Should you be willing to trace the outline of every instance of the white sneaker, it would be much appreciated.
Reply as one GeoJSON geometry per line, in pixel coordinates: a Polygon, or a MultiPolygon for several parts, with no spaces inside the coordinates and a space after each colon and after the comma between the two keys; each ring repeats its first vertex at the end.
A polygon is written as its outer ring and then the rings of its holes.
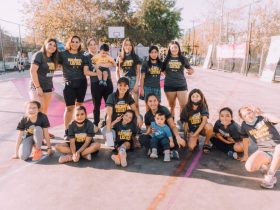
{"type": "Polygon", "coordinates": [[[91,154],[86,154],[88,155],[84,156],[84,158],[90,161],[91,160],[92,160],[91,154]]]}
{"type": "Polygon", "coordinates": [[[170,162],[171,161],[170,154],[170,150],[164,150],[164,162],[170,162]]]}
{"type": "Polygon", "coordinates": [[[156,159],[157,157],[158,159],[157,149],[156,148],[152,148],[152,153],[151,151],[150,158],[156,159]]]}
{"type": "Polygon", "coordinates": [[[275,176],[271,175],[265,175],[263,180],[261,184],[261,187],[268,189],[272,189],[277,182],[277,178],[275,176]]]}
{"type": "Polygon", "coordinates": [[[124,167],[128,166],[127,165],[127,163],[126,156],[127,158],[126,150],[124,149],[120,149],[119,153],[121,166],[124,167]]]}

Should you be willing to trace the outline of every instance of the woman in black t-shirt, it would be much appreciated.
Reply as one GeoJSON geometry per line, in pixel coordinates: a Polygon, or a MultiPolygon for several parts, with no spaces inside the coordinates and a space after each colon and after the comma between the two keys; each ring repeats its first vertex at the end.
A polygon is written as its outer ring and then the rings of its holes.
{"type": "Polygon", "coordinates": [[[129,79],[129,89],[135,101],[135,104],[138,109],[138,96],[140,77],[140,70],[141,62],[138,56],[135,52],[133,41],[128,38],[127,38],[123,40],[122,46],[121,55],[118,57],[116,70],[117,80],[121,77],[125,77],[129,79]]]}
{"type": "Polygon", "coordinates": [[[31,82],[31,87],[30,96],[31,100],[35,100],[41,103],[41,112],[47,115],[48,109],[49,104],[52,96],[53,87],[53,83],[52,79],[57,66],[58,60],[57,42],[54,38],[50,38],[45,40],[44,44],[41,49],[41,50],[35,53],[32,58],[30,70],[31,82]]]}
{"type": "Polygon", "coordinates": [[[179,43],[176,41],[172,41],[169,45],[168,53],[164,61],[162,69],[166,76],[165,78],[164,85],[164,91],[166,94],[172,116],[175,116],[176,97],[178,99],[180,107],[180,113],[185,105],[186,105],[187,101],[187,91],[188,89],[186,80],[185,75],[185,69],[187,69],[187,72],[190,76],[194,72],[189,63],[187,59],[182,55],[179,43]]]}
{"type": "Polygon", "coordinates": [[[80,106],[75,108],[75,114],[74,119],[70,125],[69,124],[69,129],[68,133],[70,140],[70,142],[58,144],[55,145],[56,150],[63,154],[59,159],[59,163],[64,163],[72,161],[77,162],[80,160],[80,156],[88,160],[91,160],[91,154],[97,152],[100,148],[100,143],[94,142],[93,139],[94,133],[93,129],[93,125],[91,121],[87,119],[87,114],[85,106],[80,106]]]}
{"type": "Polygon", "coordinates": [[[64,118],[65,138],[67,138],[68,128],[69,124],[72,120],[75,106],[81,106],[84,100],[86,94],[87,86],[87,80],[84,74],[84,70],[88,65],[87,61],[84,55],[81,51],[81,38],[77,36],[73,36],[69,38],[66,44],[66,50],[59,53],[59,64],[62,65],[63,71],[63,75],[65,82],[65,86],[63,92],[65,102],[66,106],[64,114],[64,118]]]}

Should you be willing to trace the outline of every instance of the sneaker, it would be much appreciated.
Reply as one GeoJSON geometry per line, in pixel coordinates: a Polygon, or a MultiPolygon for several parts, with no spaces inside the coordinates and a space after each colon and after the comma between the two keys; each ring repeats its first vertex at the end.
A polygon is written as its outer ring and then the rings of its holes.
{"type": "Polygon", "coordinates": [[[120,149],[119,153],[121,165],[122,167],[126,167],[127,166],[127,162],[126,157],[127,157],[126,150],[124,149],[120,149]]]}
{"type": "Polygon", "coordinates": [[[55,135],[50,133],[49,132],[49,137],[50,139],[54,139],[55,137],[55,135]]]}
{"type": "Polygon", "coordinates": [[[264,164],[262,165],[261,165],[260,169],[259,169],[262,174],[265,175],[266,175],[269,169],[269,166],[264,164]]]}
{"type": "Polygon", "coordinates": [[[92,159],[92,158],[91,154],[86,154],[88,155],[82,157],[85,159],[91,161],[92,159]]]}
{"type": "Polygon", "coordinates": [[[60,155],[58,162],[62,164],[68,162],[72,161],[73,159],[72,155],[62,155],[61,157],[60,155]]]}
{"type": "Polygon", "coordinates": [[[151,149],[148,149],[147,154],[147,156],[150,156],[152,152],[151,153],[151,149]]]}
{"type": "Polygon", "coordinates": [[[105,86],[107,86],[107,81],[103,80],[103,86],[107,87],[105,86]]]}
{"type": "Polygon", "coordinates": [[[173,150],[171,151],[170,152],[170,157],[173,159],[179,160],[179,154],[177,150],[173,150]]]}
{"type": "Polygon", "coordinates": [[[170,156],[170,150],[164,150],[164,162],[170,162],[171,161],[170,156]]]}
{"type": "Polygon", "coordinates": [[[152,153],[151,151],[150,158],[156,159],[157,157],[158,159],[157,149],[156,148],[152,148],[152,153]]]}
{"type": "Polygon", "coordinates": [[[42,150],[40,149],[35,149],[34,153],[33,154],[32,161],[36,161],[41,159],[42,155],[42,150]]]}
{"type": "Polygon", "coordinates": [[[261,184],[261,187],[268,189],[272,189],[277,182],[277,178],[275,176],[271,175],[265,175],[263,180],[261,184]]]}
{"type": "Polygon", "coordinates": [[[111,159],[113,160],[116,165],[120,165],[121,164],[120,160],[120,156],[118,155],[111,155],[111,159]]]}
{"type": "Polygon", "coordinates": [[[103,85],[103,80],[100,80],[99,83],[99,85],[103,85]]]}
{"type": "Polygon", "coordinates": [[[227,153],[228,157],[232,158],[236,160],[238,159],[238,154],[236,152],[230,151],[227,153]]]}

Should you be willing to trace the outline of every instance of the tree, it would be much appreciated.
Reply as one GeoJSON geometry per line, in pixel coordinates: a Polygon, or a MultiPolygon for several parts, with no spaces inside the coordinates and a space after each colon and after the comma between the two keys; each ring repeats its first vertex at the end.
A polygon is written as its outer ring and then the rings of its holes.
{"type": "Polygon", "coordinates": [[[142,22],[145,32],[144,36],[148,43],[159,44],[163,46],[167,45],[170,41],[176,38],[179,38],[181,34],[179,26],[179,22],[181,18],[180,10],[175,9],[175,5],[176,1],[174,0],[144,0],[140,8],[139,16],[142,20],[142,22]]]}

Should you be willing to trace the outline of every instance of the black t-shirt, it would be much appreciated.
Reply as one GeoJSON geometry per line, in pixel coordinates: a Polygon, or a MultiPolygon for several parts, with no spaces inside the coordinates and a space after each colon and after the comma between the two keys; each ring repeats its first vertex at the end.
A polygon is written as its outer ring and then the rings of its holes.
{"type": "Polygon", "coordinates": [[[243,121],[241,127],[241,135],[246,138],[251,138],[257,145],[259,150],[266,151],[273,151],[276,145],[280,143],[280,137],[279,133],[273,125],[273,124],[265,119],[261,116],[258,116],[257,119],[256,123],[253,125],[249,125],[243,121]]]}
{"type": "Polygon", "coordinates": [[[192,110],[188,117],[187,106],[185,106],[180,115],[180,118],[181,122],[185,123],[189,123],[188,124],[190,131],[194,131],[199,127],[202,122],[203,115],[209,117],[208,107],[205,105],[201,106],[203,107],[199,107],[195,110],[192,110]]]}
{"type": "MultiPolygon", "coordinates": [[[[39,83],[42,89],[44,90],[48,90],[53,89],[53,83],[52,79],[54,74],[55,68],[55,64],[52,58],[51,57],[47,57],[45,58],[42,51],[39,51],[35,53],[32,58],[32,62],[30,63],[38,65],[38,71],[37,71],[39,83]]],[[[31,85],[34,86],[34,85],[31,81],[31,85]]]]}
{"type": "Polygon", "coordinates": [[[240,127],[235,121],[232,121],[230,125],[229,125],[225,128],[223,124],[222,124],[220,120],[217,120],[214,126],[214,132],[216,133],[220,133],[224,138],[228,138],[229,137],[233,138],[236,142],[241,140],[240,127]]]}
{"type": "MultiPolygon", "coordinates": [[[[91,54],[87,52],[85,53],[84,54],[87,61],[85,62],[88,64],[89,68],[90,71],[95,72],[96,72],[96,70],[93,63],[93,55],[91,55],[91,54]]],[[[90,76],[90,79],[92,83],[97,82],[99,81],[97,76],[90,76]]],[[[101,67],[101,71],[102,69],[102,68],[106,69],[106,70],[108,73],[108,79],[106,80],[111,80],[111,73],[109,68],[108,68],[101,67]]]]}
{"type": "Polygon", "coordinates": [[[184,74],[184,70],[185,68],[188,69],[190,68],[190,65],[187,59],[184,56],[184,62],[182,63],[179,57],[171,57],[168,61],[163,64],[163,65],[165,68],[166,69],[162,69],[166,72],[165,82],[165,86],[174,87],[183,87],[187,86],[186,79],[184,74]]]}
{"type": "MultiPolygon", "coordinates": [[[[136,67],[138,64],[142,64],[141,63],[140,59],[136,53],[133,60],[133,56],[130,54],[127,55],[126,54],[123,62],[121,65],[121,68],[123,72],[122,71],[121,76],[125,76],[130,77],[136,76],[136,67]]],[[[119,62],[117,59],[117,64],[118,66],[119,62]]]]}
{"type": "Polygon", "coordinates": [[[34,130],[35,126],[38,126],[42,128],[46,128],[50,127],[49,121],[47,115],[43,114],[44,113],[39,112],[37,116],[37,119],[34,123],[29,120],[27,116],[22,117],[22,118],[18,124],[17,129],[17,130],[24,131],[25,138],[33,135],[34,130]]]}
{"type": "Polygon", "coordinates": [[[129,106],[135,103],[135,102],[131,95],[129,93],[128,97],[119,99],[119,98],[116,97],[116,93],[114,92],[109,95],[106,102],[106,106],[109,106],[113,108],[112,119],[113,122],[117,117],[121,115],[127,110],[131,107],[129,106]]]}
{"type": "Polygon", "coordinates": [[[132,137],[136,135],[137,131],[136,125],[132,122],[129,123],[125,125],[122,124],[122,121],[121,121],[116,124],[115,125],[113,128],[116,132],[116,144],[121,141],[132,141],[132,137]]]}
{"type": "Polygon", "coordinates": [[[63,67],[63,74],[65,81],[68,81],[84,79],[86,78],[84,74],[83,69],[84,66],[88,66],[88,59],[86,59],[82,52],[79,52],[75,54],[73,54],[66,50],[67,51],[60,52],[59,55],[59,65],[60,63],[63,67]]]}
{"type": "Polygon", "coordinates": [[[84,123],[80,128],[74,120],[69,126],[68,133],[69,138],[75,138],[75,142],[80,143],[84,143],[86,139],[86,137],[93,137],[94,135],[93,123],[87,119],[86,119],[84,123]]]}
{"type": "Polygon", "coordinates": [[[152,63],[151,67],[149,67],[148,62],[144,62],[141,69],[141,73],[144,73],[145,75],[144,82],[144,86],[147,87],[159,88],[160,87],[160,83],[161,67],[162,66],[161,63],[152,63]]]}
{"type": "MultiPolygon", "coordinates": [[[[150,110],[145,114],[144,121],[145,119],[145,124],[146,126],[150,126],[152,122],[156,121],[155,120],[154,117],[155,119],[155,114],[154,116],[151,110],[150,110]]],[[[168,119],[172,117],[172,116],[169,110],[164,106],[159,105],[158,110],[159,111],[163,112],[165,114],[165,118],[166,118],[165,124],[169,124],[167,122],[168,119]]]]}

